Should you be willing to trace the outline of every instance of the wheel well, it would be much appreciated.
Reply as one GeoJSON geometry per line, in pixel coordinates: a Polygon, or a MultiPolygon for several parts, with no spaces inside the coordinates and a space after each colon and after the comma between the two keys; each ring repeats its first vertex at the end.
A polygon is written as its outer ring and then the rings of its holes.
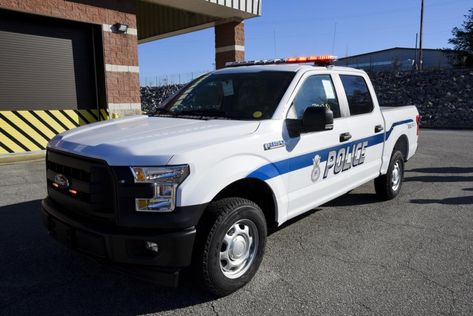
{"type": "Polygon", "coordinates": [[[268,226],[277,225],[276,218],[276,208],[275,199],[272,190],[267,183],[261,180],[252,178],[248,178],[239,180],[229,185],[217,194],[213,201],[228,197],[241,197],[252,201],[260,207],[265,215],[268,226]]]}
{"type": "Polygon", "coordinates": [[[401,135],[399,139],[397,141],[394,147],[394,150],[398,149],[399,150],[400,150],[403,155],[405,161],[407,161],[408,156],[409,146],[408,139],[406,135],[401,135]]]}

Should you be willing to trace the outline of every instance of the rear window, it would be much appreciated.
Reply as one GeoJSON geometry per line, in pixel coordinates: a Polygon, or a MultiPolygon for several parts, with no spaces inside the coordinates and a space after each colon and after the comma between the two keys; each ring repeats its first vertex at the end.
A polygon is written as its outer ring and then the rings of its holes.
{"type": "Polygon", "coordinates": [[[373,111],[373,102],[367,85],[363,77],[359,76],[349,75],[340,75],[341,80],[346,94],[351,115],[357,115],[362,114],[369,113],[373,111]]]}

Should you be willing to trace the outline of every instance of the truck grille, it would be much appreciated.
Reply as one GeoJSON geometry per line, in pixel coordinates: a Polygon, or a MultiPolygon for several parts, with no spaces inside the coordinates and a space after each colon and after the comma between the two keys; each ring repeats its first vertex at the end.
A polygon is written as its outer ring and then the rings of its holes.
{"type": "Polygon", "coordinates": [[[54,151],[48,150],[47,155],[47,171],[48,193],[49,197],[58,205],[62,212],[77,216],[101,219],[113,221],[115,216],[114,211],[114,197],[112,176],[110,170],[105,162],[78,156],[61,153],[54,151]],[[58,186],[57,177],[62,178],[64,183],[58,186]]]}

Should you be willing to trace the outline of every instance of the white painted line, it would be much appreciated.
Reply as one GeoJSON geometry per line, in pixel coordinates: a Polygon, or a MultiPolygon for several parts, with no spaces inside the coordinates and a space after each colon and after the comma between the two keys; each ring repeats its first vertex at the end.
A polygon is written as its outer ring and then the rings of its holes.
{"type": "Polygon", "coordinates": [[[139,73],[139,68],[138,66],[134,66],[120,65],[106,64],[105,67],[106,71],[112,72],[116,72],[135,73],[139,73]]]}
{"type": "Polygon", "coordinates": [[[228,46],[220,47],[216,48],[216,53],[219,53],[231,51],[245,51],[245,47],[241,45],[232,45],[228,46]]]}
{"type": "Polygon", "coordinates": [[[141,109],[141,103],[109,103],[108,106],[109,111],[120,110],[130,110],[141,109]]]}

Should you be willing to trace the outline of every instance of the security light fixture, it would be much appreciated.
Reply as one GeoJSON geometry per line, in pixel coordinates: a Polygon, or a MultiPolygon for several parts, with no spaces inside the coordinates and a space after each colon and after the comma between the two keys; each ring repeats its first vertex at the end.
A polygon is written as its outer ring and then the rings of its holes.
{"type": "Polygon", "coordinates": [[[122,34],[127,32],[128,28],[128,24],[116,23],[111,26],[112,33],[118,33],[122,34]]]}
{"type": "Polygon", "coordinates": [[[159,247],[157,243],[155,242],[150,241],[146,241],[145,244],[145,246],[146,250],[150,251],[154,253],[158,253],[159,251],[159,247]]]}

